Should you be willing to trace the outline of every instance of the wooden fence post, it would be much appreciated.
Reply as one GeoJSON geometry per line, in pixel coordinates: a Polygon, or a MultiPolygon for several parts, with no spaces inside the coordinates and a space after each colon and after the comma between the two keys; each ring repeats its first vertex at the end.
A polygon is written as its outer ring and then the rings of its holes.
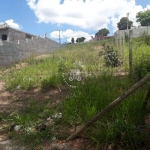
{"type": "Polygon", "coordinates": [[[125,54],[124,56],[125,46],[125,40],[124,42],[125,38],[125,34],[126,33],[122,32],[122,53],[123,65],[125,61],[125,54]]]}
{"type": "Polygon", "coordinates": [[[133,31],[131,30],[129,30],[129,74],[131,78],[133,74],[133,66],[132,59],[133,61],[132,54],[132,43],[133,31]]]}
{"type": "Polygon", "coordinates": [[[149,88],[147,92],[146,96],[143,103],[143,110],[145,110],[149,99],[150,97],[150,85],[149,88]]]}

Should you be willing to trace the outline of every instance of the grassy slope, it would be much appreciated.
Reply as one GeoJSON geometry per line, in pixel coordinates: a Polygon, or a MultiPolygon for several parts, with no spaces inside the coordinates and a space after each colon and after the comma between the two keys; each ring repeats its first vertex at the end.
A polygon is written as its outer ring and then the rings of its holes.
{"type": "MultiPolygon", "coordinates": [[[[101,50],[102,52],[101,43],[98,42],[92,43],[68,45],[65,50],[60,50],[51,54],[46,58],[42,58],[39,60],[32,58],[27,61],[29,65],[19,70],[13,70],[8,74],[3,73],[6,77],[2,79],[6,82],[6,89],[16,90],[16,88],[24,89],[28,90],[34,87],[40,87],[41,89],[48,90],[55,87],[62,87],[67,82],[68,85],[76,85],[77,88],[70,88],[70,94],[67,98],[61,105],[61,112],[63,113],[63,117],[60,123],[59,119],[54,120],[54,125],[51,124],[42,131],[38,128],[44,121],[48,115],[52,116],[54,112],[57,112],[57,106],[53,107],[50,106],[50,100],[46,103],[40,104],[35,103],[31,104],[18,113],[14,113],[13,117],[8,117],[14,124],[18,124],[22,126],[22,132],[19,137],[23,144],[29,143],[34,146],[38,144],[43,140],[61,136],[61,132],[62,128],[74,127],[82,124],[91,118],[100,111],[108,104],[129,88],[136,81],[130,79],[126,76],[122,77],[117,77],[112,74],[117,70],[128,68],[126,63],[120,68],[111,69],[102,65],[104,62],[103,57],[98,56],[101,50]],[[82,82],[72,81],[71,83],[68,79],[68,74],[65,78],[65,83],[63,74],[73,69],[78,69],[83,72],[88,74],[87,78],[84,73],[82,76],[82,82]],[[35,142],[30,143],[31,140],[36,138],[35,142]],[[55,132],[60,130],[59,134],[55,132]],[[33,132],[32,130],[36,128],[33,132]]],[[[97,146],[103,148],[107,145],[111,145],[113,147],[125,149],[136,149],[146,144],[147,134],[143,134],[139,128],[141,124],[144,125],[144,114],[141,110],[142,106],[142,101],[146,93],[147,86],[145,86],[136,92],[115,108],[105,116],[104,116],[102,120],[97,122],[91,127],[84,131],[85,136],[91,139],[92,142],[97,144],[97,146]]],[[[134,46],[133,51],[134,61],[139,60],[138,57],[141,53],[149,53],[149,48],[144,44],[138,47],[138,41],[134,46]]],[[[128,49],[126,46],[125,56],[126,56],[125,60],[128,61],[128,49]]],[[[67,138],[64,134],[62,138],[67,138]]],[[[58,109],[59,114],[60,109],[58,109]]]]}

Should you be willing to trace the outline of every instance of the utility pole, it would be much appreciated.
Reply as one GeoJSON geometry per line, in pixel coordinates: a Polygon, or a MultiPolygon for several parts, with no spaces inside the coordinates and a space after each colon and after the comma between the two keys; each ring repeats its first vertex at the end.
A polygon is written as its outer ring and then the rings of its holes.
{"type": "Polygon", "coordinates": [[[61,44],[60,34],[60,30],[58,30],[59,32],[59,43],[61,44]]]}
{"type": "Polygon", "coordinates": [[[128,25],[129,21],[128,23],[129,19],[129,11],[127,14],[127,31],[128,29],[128,25]]]}

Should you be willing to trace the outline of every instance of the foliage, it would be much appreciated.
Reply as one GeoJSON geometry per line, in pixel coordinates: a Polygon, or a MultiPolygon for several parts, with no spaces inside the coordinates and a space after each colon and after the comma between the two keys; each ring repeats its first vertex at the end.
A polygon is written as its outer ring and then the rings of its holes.
{"type": "Polygon", "coordinates": [[[56,118],[51,116],[53,116],[59,112],[60,112],[59,107],[52,106],[50,100],[39,102],[32,100],[34,101],[28,104],[28,105],[23,107],[19,112],[17,111],[16,111],[10,116],[5,117],[5,120],[9,125],[7,130],[9,131],[9,136],[14,138],[12,140],[18,143],[16,144],[22,146],[23,145],[28,147],[29,145],[29,148],[34,149],[34,147],[40,144],[48,139],[50,140],[54,139],[52,138],[57,136],[56,130],[57,131],[59,126],[63,123],[61,119],[62,118],[56,118]],[[18,125],[18,131],[14,130],[16,125],[17,127],[18,125]],[[49,120],[47,119],[48,117],[49,119],[49,120]]]}
{"type": "Polygon", "coordinates": [[[43,60],[38,61],[35,57],[30,59],[26,61],[27,65],[26,67],[22,67],[21,64],[19,64],[21,69],[17,69],[13,68],[9,69],[9,73],[6,74],[4,71],[6,70],[5,68],[3,72],[2,70],[2,76],[0,76],[5,83],[6,90],[7,89],[12,90],[16,90],[23,89],[28,90],[34,87],[38,87],[42,89],[44,89],[47,85],[48,89],[52,87],[52,85],[55,85],[55,87],[60,86],[64,84],[64,81],[62,81],[62,74],[65,73],[69,73],[70,69],[79,69],[81,72],[84,68],[87,70],[93,71],[98,70],[98,66],[103,63],[103,59],[99,59],[98,53],[99,49],[94,49],[92,48],[96,46],[98,47],[102,44],[98,42],[93,42],[91,43],[84,43],[75,45],[73,44],[67,45],[65,49],[56,51],[47,55],[47,58],[43,58],[43,60]],[[53,81],[55,80],[55,74],[57,79],[58,78],[57,82],[53,81]],[[77,62],[77,64],[73,64],[77,62]]]}
{"type": "MultiPolygon", "coordinates": [[[[113,144],[117,149],[121,148],[126,149],[135,149],[139,148],[140,144],[146,139],[146,135],[143,134],[136,129],[135,126],[137,127],[144,123],[144,115],[141,110],[142,106],[142,101],[139,101],[144,94],[142,89],[129,97],[124,101],[113,109],[110,113],[108,113],[100,120],[96,122],[92,126],[88,128],[83,132],[84,136],[88,137],[95,143],[99,146],[98,149],[103,149],[107,145],[113,144]]],[[[82,85],[73,90],[71,95],[64,101],[63,109],[63,113],[65,118],[71,125],[75,126],[81,125],[91,119],[99,112],[120,95],[128,89],[133,83],[126,77],[121,78],[113,76],[109,72],[105,72],[100,75],[93,77],[88,77],[82,85]]]]}
{"type": "Polygon", "coordinates": [[[126,17],[123,17],[119,20],[121,21],[117,23],[117,26],[119,30],[126,30],[127,28],[127,21],[128,23],[128,29],[130,29],[133,22],[131,21],[126,17]]]}
{"type": "Polygon", "coordinates": [[[100,29],[95,35],[96,38],[97,35],[106,36],[110,33],[108,29],[104,28],[100,29]]]}
{"type": "Polygon", "coordinates": [[[147,34],[144,38],[145,44],[148,44],[146,45],[150,46],[150,36],[148,35],[147,34]]]}
{"type": "Polygon", "coordinates": [[[148,33],[144,31],[141,36],[140,39],[142,43],[143,41],[146,45],[150,46],[150,35],[146,34],[148,33]]]}
{"type": "Polygon", "coordinates": [[[105,51],[104,55],[105,63],[106,66],[116,67],[121,65],[121,60],[120,62],[119,56],[117,52],[117,51],[114,50],[114,48],[108,45],[104,47],[105,51]]]}
{"type": "MultiPolygon", "coordinates": [[[[83,81],[74,88],[70,88],[69,94],[66,99],[62,101],[64,105],[54,105],[55,98],[49,99],[48,98],[49,104],[45,104],[43,99],[42,103],[38,101],[36,103],[22,109],[19,112],[11,114],[8,119],[0,113],[0,121],[5,119],[6,123],[16,125],[21,125],[21,132],[13,134],[13,138],[17,136],[20,143],[26,145],[35,145],[39,144],[43,141],[47,140],[51,141],[52,137],[57,137],[58,141],[66,127],[69,130],[83,124],[93,117],[111,102],[126,91],[134,82],[126,76],[119,77],[111,74],[111,70],[122,69],[122,67],[113,68],[105,66],[103,57],[99,57],[98,54],[100,50],[105,52],[110,50],[110,56],[116,57],[119,54],[115,50],[113,43],[107,45],[108,41],[107,39],[104,43],[100,42],[96,42],[77,44],[73,44],[67,45],[65,49],[50,54],[48,58],[43,61],[34,61],[34,59],[25,67],[17,70],[13,68],[9,70],[3,69],[1,78],[9,89],[16,89],[19,85],[24,89],[35,87],[46,89],[62,85],[62,76],[59,74],[68,72],[71,68],[84,69],[80,71],[87,71],[87,76],[84,76],[83,81]],[[52,125],[43,127],[47,118],[60,111],[60,109],[62,110],[63,118],[52,125]],[[104,50],[101,47],[103,44],[104,50]]],[[[106,147],[110,145],[115,149],[131,149],[129,150],[141,149],[141,145],[146,143],[147,134],[140,129],[144,121],[144,115],[141,110],[142,106],[142,100],[145,95],[146,88],[144,87],[129,97],[108,113],[99,121],[95,122],[92,126],[86,129],[83,133],[84,137],[91,139],[91,142],[95,143],[99,146],[98,149],[106,149],[106,147]]],[[[145,55],[149,53],[149,48],[143,41],[142,46],[139,46],[138,44],[133,43],[133,59],[136,65],[137,56],[139,61],[145,59],[139,56],[139,54],[144,51],[145,55]]],[[[70,132],[69,131],[62,136],[62,139],[66,139],[66,136],[69,136],[70,132]]],[[[126,44],[125,56],[128,56],[128,48],[126,44]]],[[[127,61],[128,63],[128,57],[126,57],[127,61]]],[[[116,62],[116,59],[113,60],[116,62]]],[[[144,67],[142,66],[138,68],[144,67]]]]}
{"type": "Polygon", "coordinates": [[[63,80],[61,76],[56,74],[54,74],[54,75],[46,77],[46,78],[41,81],[41,89],[44,90],[48,90],[52,88],[55,88],[63,84],[63,80]]]}
{"type": "Polygon", "coordinates": [[[82,38],[77,38],[76,41],[77,43],[84,42],[86,38],[84,37],[80,37],[82,38]]]}
{"type": "Polygon", "coordinates": [[[73,39],[72,37],[71,42],[74,43],[74,38],[73,39]]]}
{"type": "MultiPolygon", "coordinates": [[[[19,67],[23,69],[17,69],[11,68],[9,73],[8,74],[4,76],[5,80],[5,85],[6,89],[17,90],[22,89],[29,90],[34,87],[40,86],[42,85],[41,82],[43,82],[45,83],[44,79],[49,78],[51,78],[53,75],[54,74],[58,72],[57,63],[51,57],[49,58],[45,58],[45,60],[39,63],[40,62],[36,59],[31,58],[30,60],[27,60],[28,65],[29,64],[27,67],[23,67],[20,65],[21,66],[19,67]]],[[[53,53],[51,56],[53,57],[53,53]]],[[[57,60],[57,58],[54,59],[57,60]]]]}
{"type": "Polygon", "coordinates": [[[146,26],[150,25],[150,9],[148,10],[146,10],[142,12],[143,11],[138,12],[136,16],[136,18],[137,20],[135,21],[140,22],[141,26],[146,26]]]}
{"type": "MultiPolygon", "coordinates": [[[[141,45],[145,46],[143,45],[148,46],[150,46],[150,35],[149,35],[145,32],[144,32],[139,36],[141,37],[139,37],[135,39],[134,38],[135,44],[136,46],[136,44],[140,46],[141,45]]],[[[143,51],[144,53],[144,50],[143,51]]]]}
{"type": "Polygon", "coordinates": [[[128,42],[129,41],[129,37],[127,33],[125,31],[125,42],[128,42]]]}
{"type": "Polygon", "coordinates": [[[134,73],[137,79],[140,80],[141,79],[149,73],[150,73],[150,55],[144,54],[140,56],[136,62],[134,66],[134,73]]]}

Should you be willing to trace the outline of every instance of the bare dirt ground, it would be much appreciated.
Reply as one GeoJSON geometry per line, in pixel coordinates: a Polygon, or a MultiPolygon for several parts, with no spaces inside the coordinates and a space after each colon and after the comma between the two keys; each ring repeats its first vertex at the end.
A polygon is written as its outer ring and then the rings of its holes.
{"type": "MultiPolygon", "coordinates": [[[[60,103],[67,94],[67,91],[64,90],[60,91],[60,89],[52,89],[46,92],[41,92],[40,89],[36,88],[33,89],[29,91],[21,90],[17,90],[13,92],[11,91],[6,91],[4,87],[4,83],[2,82],[0,82],[0,113],[5,112],[9,113],[11,114],[15,109],[19,110],[18,109],[30,102],[34,100],[39,101],[44,101],[44,100],[49,98],[53,99],[53,103],[60,103]]],[[[56,150],[82,150],[80,149],[87,150],[94,150],[94,148],[88,147],[87,149],[87,145],[89,145],[87,140],[83,138],[78,138],[72,141],[68,142],[67,142],[64,140],[57,140],[52,143],[47,142],[43,143],[44,150],[51,150],[52,148],[56,150]]],[[[2,127],[0,123],[0,150],[28,150],[24,147],[11,146],[11,142],[12,142],[7,135],[1,132],[2,127]]]]}

